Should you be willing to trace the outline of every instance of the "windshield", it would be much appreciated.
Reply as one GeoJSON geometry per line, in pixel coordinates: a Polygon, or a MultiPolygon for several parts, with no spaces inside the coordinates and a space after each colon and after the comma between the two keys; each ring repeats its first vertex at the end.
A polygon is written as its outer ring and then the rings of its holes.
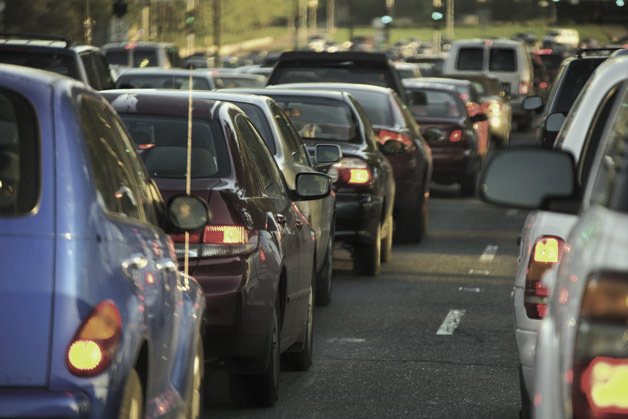
{"type": "Polygon", "coordinates": [[[6,64],[11,64],[40,69],[53,72],[79,80],[80,80],[79,71],[75,60],[70,52],[62,52],[58,51],[50,52],[37,51],[26,49],[21,50],[0,50],[0,62],[6,64]]]}
{"type": "Polygon", "coordinates": [[[301,67],[277,68],[273,74],[273,83],[276,84],[306,82],[329,82],[352,83],[369,84],[384,87],[391,87],[393,84],[391,77],[386,70],[382,68],[340,67],[322,67],[309,66],[301,67]]]}
{"type": "Polygon", "coordinates": [[[408,108],[414,117],[419,119],[426,117],[442,117],[446,118],[453,117],[461,117],[466,113],[461,103],[456,97],[454,93],[445,91],[426,89],[417,89],[410,92],[409,104],[408,108]]]}
{"type": "MultiPolygon", "coordinates": [[[[175,89],[180,89],[187,90],[190,88],[189,77],[184,75],[179,76],[169,75],[133,74],[122,74],[118,79],[116,83],[119,88],[152,88],[175,89]]],[[[212,88],[206,78],[198,77],[192,77],[192,86],[193,90],[211,90],[212,88]]]]}

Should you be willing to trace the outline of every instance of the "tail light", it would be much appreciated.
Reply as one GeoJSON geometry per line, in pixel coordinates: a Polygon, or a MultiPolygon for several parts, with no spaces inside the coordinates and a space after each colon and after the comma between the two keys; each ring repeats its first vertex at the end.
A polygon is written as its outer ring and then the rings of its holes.
{"type": "Polygon", "coordinates": [[[549,85],[546,81],[541,81],[539,84],[539,88],[542,89],[546,89],[550,86],[549,85]]]}
{"type": "Polygon", "coordinates": [[[143,151],[146,150],[150,149],[156,146],[152,143],[140,143],[142,144],[138,144],[137,147],[138,149],[143,151]]]}
{"type": "Polygon", "coordinates": [[[452,130],[449,136],[449,141],[452,142],[459,142],[462,138],[462,134],[463,136],[462,130],[458,129],[452,130]]]}
{"type": "Polygon", "coordinates": [[[78,376],[94,376],[102,372],[111,362],[119,346],[122,324],[120,313],[114,303],[108,300],[100,303],[83,323],[70,344],[67,351],[67,364],[71,373],[78,376]]]}
{"type": "Polygon", "coordinates": [[[519,94],[522,95],[526,95],[529,93],[530,83],[526,81],[521,81],[519,85],[519,94]]]}
{"type": "Polygon", "coordinates": [[[378,141],[382,144],[389,140],[394,140],[402,142],[407,148],[411,147],[413,143],[409,136],[401,132],[392,131],[384,129],[377,130],[378,141]]]}
{"type": "Polygon", "coordinates": [[[331,176],[334,182],[341,182],[345,184],[358,186],[361,185],[369,185],[372,183],[373,177],[367,162],[359,158],[347,157],[330,167],[327,175],[331,176]]]}
{"type": "Polygon", "coordinates": [[[580,316],[575,347],[573,371],[569,374],[572,379],[572,398],[574,418],[611,418],[628,416],[628,348],[626,344],[626,325],[628,321],[628,273],[607,272],[595,274],[589,277],[582,298],[580,316]]]}
{"type": "Polygon", "coordinates": [[[559,262],[562,253],[564,242],[561,238],[552,236],[544,236],[536,241],[532,253],[528,267],[526,276],[524,304],[528,317],[532,319],[541,319],[547,314],[547,304],[549,296],[549,291],[541,282],[542,277],[545,272],[559,262]]]}
{"type": "MultiPolygon", "coordinates": [[[[189,256],[193,258],[217,256],[228,256],[239,255],[249,253],[257,249],[258,239],[256,232],[250,230],[243,226],[235,225],[207,225],[203,231],[189,234],[189,256]]],[[[176,234],[171,236],[175,244],[176,253],[178,257],[184,257],[184,250],[185,234],[176,234]]]]}

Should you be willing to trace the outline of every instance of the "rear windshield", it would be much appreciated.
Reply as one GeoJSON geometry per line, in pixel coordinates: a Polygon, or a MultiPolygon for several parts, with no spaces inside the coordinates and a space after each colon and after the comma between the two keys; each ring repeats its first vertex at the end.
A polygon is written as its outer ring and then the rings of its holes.
{"type": "Polygon", "coordinates": [[[426,89],[419,90],[413,90],[409,95],[409,104],[408,108],[415,118],[434,117],[461,117],[466,114],[461,102],[456,97],[454,93],[445,91],[426,89]]]}
{"type": "Polygon", "coordinates": [[[332,100],[328,100],[317,98],[297,98],[279,97],[273,96],[275,100],[283,109],[292,122],[302,138],[307,140],[322,139],[331,141],[359,143],[360,139],[357,127],[352,112],[348,105],[343,102],[332,100]]]}
{"type": "Polygon", "coordinates": [[[460,48],[456,64],[456,69],[464,71],[481,71],[483,68],[483,56],[484,48],[460,48]]]}
{"type": "Polygon", "coordinates": [[[30,212],[36,205],[39,192],[39,146],[37,132],[36,116],[31,106],[20,96],[4,89],[0,89],[0,216],[7,216],[22,215],[30,212]]]}
{"type": "MultiPolygon", "coordinates": [[[[126,127],[139,150],[150,176],[157,178],[185,179],[187,159],[187,117],[171,117],[130,114],[120,114],[126,127]]],[[[191,178],[215,178],[224,177],[229,174],[230,166],[225,141],[219,123],[205,120],[194,120],[192,127],[191,178]]]]}
{"type": "Polygon", "coordinates": [[[60,51],[49,52],[28,50],[0,50],[0,63],[19,65],[23,66],[40,69],[53,72],[79,80],[80,80],[79,71],[75,60],[71,53],[63,53],[60,51]]]}
{"type": "Polygon", "coordinates": [[[133,67],[151,67],[160,66],[158,59],[158,50],[155,48],[144,48],[138,47],[140,48],[122,49],[124,48],[116,49],[110,49],[105,51],[106,58],[109,64],[133,67]]]}
{"type": "Polygon", "coordinates": [[[588,80],[597,67],[603,62],[603,59],[588,60],[573,61],[565,71],[563,82],[560,87],[558,94],[557,106],[554,112],[568,113],[574,102],[588,80]]]}
{"type": "Polygon", "coordinates": [[[305,82],[329,82],[358,83],[394,88],[392,77],[387,68],[379,67],[354,67],[352,62],[347,62],[346,67],[341,64],[337,65],[322,62],[318,67],[316,64],[298,67],[279,67],[274,70],[272,78],[273,84],[305,82]]]}
{"type": "MultiPolygon", "coordinates": [[[[169,75],[143,75],[121,74],[116,83],[119,88],[152,88],[175,89],[180,89],[189,90],[189,77],[183,75],[179,76],[169,75]]],[[[192,90],[211,90],[212,88],[207,79],[199,77],[192,77],[192,90]]]]}
{"type": "Polygon", "coordinates": [[[517,64],[516,60],[515,49],[511,48],[491,48],[489,55],[489,70],[499,72],[512,72],[517,71],[517,64]]]}
{"type": "Polygon", "coordinates": [[[264,87],[265,83],[262,79],[241,77],[233,76],[220,76],[218,77],[214,77],[214,81],[219,88],[229,88],[252,87],[264,87]]]}
{"type": "Polygon", "coordinates": [[[391,127],[395,126],[393,113],[389,98],[387,94],[366,91],[354,90],[346,90],[356,98],[365,111],[373,125],[381,125],[391,127]]]}

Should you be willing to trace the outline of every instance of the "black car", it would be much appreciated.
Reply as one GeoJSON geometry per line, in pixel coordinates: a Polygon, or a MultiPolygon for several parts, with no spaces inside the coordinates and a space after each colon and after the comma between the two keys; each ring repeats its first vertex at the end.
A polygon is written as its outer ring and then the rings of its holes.
{"type": "Polygon", "coordinates": [[[11,33],[1,33],[0,38],[0,63],[17,65],[35,68],[53,72],[79,80],[97,90],[114,89],[115,85],[110,67],[102,51],[98,47],[76,44],[69,38],[57,36],[23,34],[11,33]]]}
{"type": "Polygon", "coordinates": [[[419,242],[426,231],[428,222],[429,188],[432,175],[432,164],[431,151],[411,113],[392,89],[377,86],[349,83],[294,83],[296,84],[278,85],[277,88],[308,90],[343,91],[352,94],[363,107],[371,122],[377,135],[376,140],[380,149],[386,156],[392,166],[396,185],[395,205],[394,209],[395,229],[394,236],[396,241],[405,242],[419,242]]]}
{"type": "Polygon", "coordinates": [[[536,127],[538,142],[542,147],[552,147],[556,139],[561,123],[556,124],[555,121],[563,121],[586,83],[599,65],[608,58],[608,53],[616,49],[596,49],[594,50],[579,50],[576,56],[564,60],[545,104],[540,96],[530,96],[525,99],[523,105],[525,109],[538,111],[543,108],[540,125],[536,127]]]}
{"type": "Polygon", "coordinates": [[[282,53],[269,77],[267,85],[307,82],[331,82],[367,84],[391,88],[405,101],[405,92],[399,76],[387,57],[384,53],[358,51],[340,52],[291,51],[282,53]]]}
{"type": "Polygon", "coordinates": [[[382,261],[387,261],[391,255],[395,185],[392,167],[377,145],[376,135],[365,111],[352,95],[342,92],[268,89],[234,89],[225,91],[252,93],[271,97],[281,106],[299,132],[312,155],[317,144],[338,144],[342,150],[342,159],[326,171],[333,179],[336,198],[335,239],[352,248],[355,273],[374,276],[379,273],[382,261]]]}

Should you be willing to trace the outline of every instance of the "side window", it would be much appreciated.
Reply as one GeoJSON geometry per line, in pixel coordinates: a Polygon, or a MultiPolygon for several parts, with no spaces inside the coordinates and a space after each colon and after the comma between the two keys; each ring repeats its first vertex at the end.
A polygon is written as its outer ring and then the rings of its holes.
{"type": "Polygon", "coordinates": [[[40,185],[40,152],[37,123],[37,117],[33,108],[26,100],[17,94],[4,89],[0,89],[0,216],[9,216],[26,214],[33,210],[38,200],[40,185]]]}
{"type": "Polygon", "coordinates": [[[102,53],[93,53],[94,64],[95,68],[98,73],[100,81],[100,90],[111,89],[115,88],[115,83],[113,79],[109,65],[102,53]]]}
{"type": "Polygon", "coordinates": [[[600,204],[622,212],[628,212],[628,182],[627,175],[625,170],[628,152],[628,89],[626,83],[619,96],[620,98],[616,111],[610,119],[604,136],[607,140],[606,147],[599,163],[598,171],[593,190],[593,201],[600,204]]]}
{"type": "Polygon", "coordinates": [[[236,125],[240,138],[243,143],[243,148],[250,154],[249,159],[256,162],[256,166],[259,173],[259,180],[262,186],[262,192],[266,195],[276,196],[284,194],[281,175],[273,158],[262,140],[250,121],[241,115],[236,118],[236,125]]]}
{"type": "Polygon", "coordinates": [[[81,60],[83,64],[88,80],[90,86],[96,90],[100,90],[100,81],[98,77],[98,74],[95,68],[95,65],[92,54],[85,52],[80,55],[81,60]]]}
{"type": "Polygon", "coordinates": [[[112,123],[113,117],[110,110],[96,98],[88,95],[84,95],[79,98],[79,115],[81,127],[86,143],[89,159],[91,163],[94,184],[98,196],[104,209],[113,214],[138,220],[145,221],[142,208],[143,203],[142,194],[132,167],[124,153],[125,146],[112,123]]]}
{"type": "Polygon", "coordinates": [[[302,165],[309,166],[310,164],[305,148],[299,134],[280,108],[276,104],[271,104],[271,109],[282,136],[284,137],[289,148],[288,152],[289,152],[296,162],[302,165]]]}
{"type": "Polygon", "coordinates": [[[483,68],[484,47],[477,48],[471,47],[466,48],[460,48],[458,54],[456,65],[456,69],[460,70],[477,71],[481,71],[483,68]]]}
{"type": "MultiPolygon", "coordinates": [[[[363,108],[358,101],[351,96],[350,98],[363,124],[364,133],[366,140],[367,144],[372,148],[378,149],[375,141],[375,135],[371,121],[363,108]]],[[[355,121],[355,124],[358,125],[358,121],[355,121]]]]}

